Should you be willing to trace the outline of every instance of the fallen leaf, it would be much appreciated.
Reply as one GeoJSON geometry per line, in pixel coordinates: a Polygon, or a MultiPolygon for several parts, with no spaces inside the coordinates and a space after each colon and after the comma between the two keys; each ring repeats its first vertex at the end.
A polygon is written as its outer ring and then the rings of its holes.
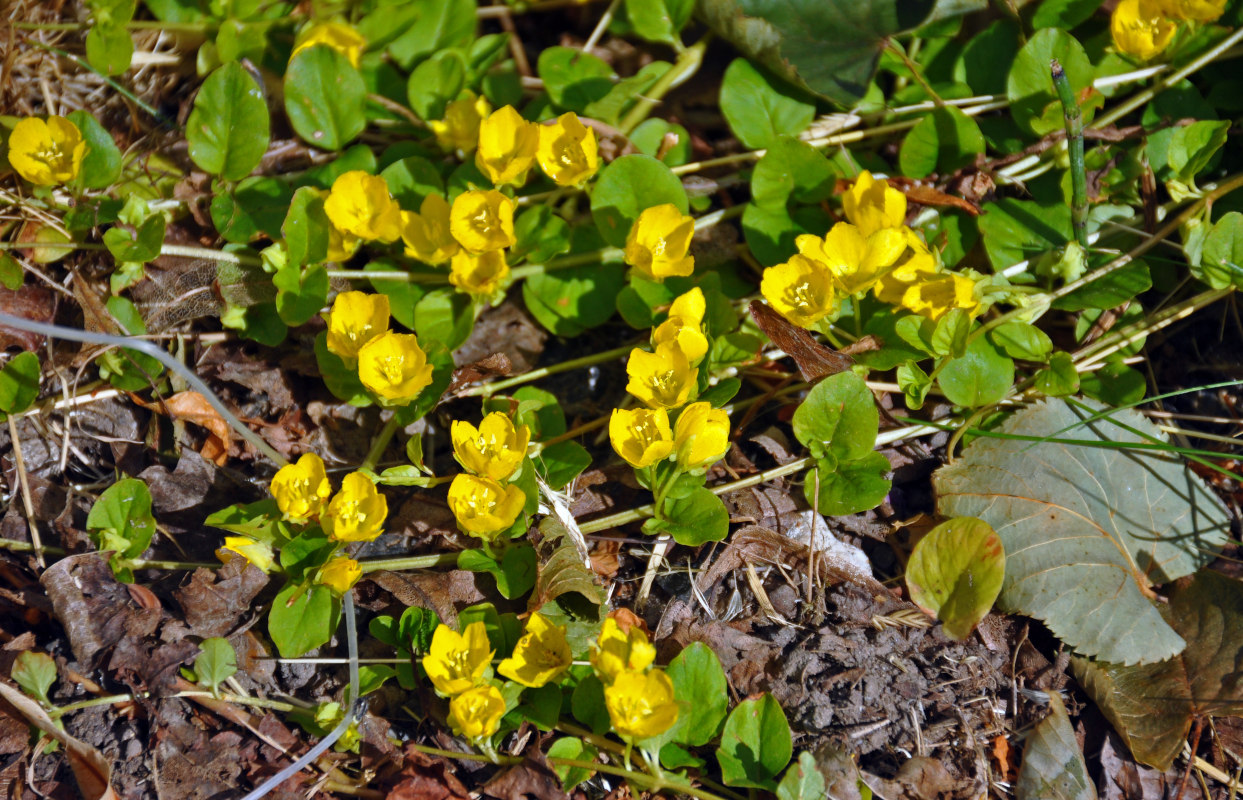
{"type": "Polygon", "coordinates": [[[471,795],[464,785],[452,772],[450,762],[443,758],[426,754],[407,746],[401,771],[402,780],[392,787],[385,800],[467,800],[471,795]]]}
{"type": "MultiPolygon", "coordinates": [[[[15,291],[0,286],[0,310],[11,315],[43,323],[50,323],[54,320],[57,305],[56,298],[52,291],[43,286],[28,282],[15,291]]],[[[22,329],[0,325],[0,350],[16,346],[26,351],[37,352],[42,348],[45,337],[22,329]]]]}
{"type": "Polygon", "coordinates": [[[129,396],[133,402],[146,409],[156,413],[193,423],[207,430],[209,434],[200,453],[203,457],[222,467],[227,460],[231,439],[231,427],[201,393],[194,391],[183,391],[166,398],[146,401],[139,396],[131,392],[129,396]]]}
{"type": "Polygon", "coordinates": [[[82,796],[88,800],[116,800],[117,796],[111,787],[112,765],[99,750],[71,736],[57,727],[49,715],[34,701],[16,689],[0,681],[0,698],[8,702],[32,725],[64,746],[67,758],[82,796]]]}
{"type": "Polygon", "coordinates": [[[512,374],[513,367],[509,358],[503,353],[494,353],[479,360],[463,365],[455,370],[450,385],[446,391],[451,394],[461,387],[493,377],[503,377],[512,374]]]}
{"type": "Polygon", "coordinates": [[[528,602],[528,609],[535,612],[548,603],[567,593],[574,592],[596,605],[604,604],[605,598],[593,575],[584,564],[576,546],[563,525],[553,517],[546,517],[538,527],[543,538],[537,549],[539,564],[536,586],[528,602]]]}
{"type": "Polygon", "coordinates": [[[186,586],[174,591],[174,597],[183,609],[186,623],[196,636],[206,638],[223,636],[233,630],[244,613],[251,609],[254,598],[269,583],[265,572],[237,557],[214,572],[203,568],[195,570],[186,586]]]}
{"type": "Polygon", "coordinates": [[[113,646],[126,637],[144,638],[154,633],[162,613],[157,609],[142,609],[137,607],[125,586],[116,580],[104,557],[96,552],[64,558],[50,566],[39,578],[51,602],[56,618],[66,632],[75,658],[81,665],[90,666],[100,651],[113,646]]]}
{"type": "Polygon", "coordinates": [[[1048,693],[1050,714],[1038,723],[1026,742],[1016,786],[1016,800],[1096,800],[1097,795],[1063,702],[1057,693],[1048,693]]]}
{"type": "Polygon", "coordinates": [[[501,771],[482,788],[482,795],[500,800],[568,800],[568,795],[562,790],[560,779],[549,766],[543,754],[537,749],[530,749],[522,762],[501,771]]]}
{"type": "Polygon", "coordinates": [[[892,177],[888,178],[890,184],[904,193],[909,201],[920,205],[942,207],[951,207],[963,210],[972,216],[978,216],[982,213],[980,207],[968,200],[941,191],[932,186],[921,184],[909,178],[899,177],[892,177]]]}
{"type": "Polygon", "coordinates": [[[853,359],[818,342],[809,331],[795,326],[767,305],[757,300],[751,302],[749,310],[757,325],[778,348],[793,358],[804,380],[810,382],[826,376],[842,372],[850,368],[854,363],[853,359]]]}

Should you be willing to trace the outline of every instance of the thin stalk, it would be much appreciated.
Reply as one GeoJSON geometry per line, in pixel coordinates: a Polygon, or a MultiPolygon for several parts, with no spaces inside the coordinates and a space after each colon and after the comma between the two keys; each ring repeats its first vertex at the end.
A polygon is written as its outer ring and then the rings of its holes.
{"type": "Polygon", "coordinates": [[[468,397],[477,396],[490,397],[499,392],[553,375],[580,368],[604,363],[628,355],[637,345],[631,344],[537,369],[507,379],[475,386],[460,393],[458,397],[468,397]]]}
{"type": "Polygon", "coordinates": [[[398,429],[400,424],[397,413],[393,413],[374,439],[359,468],[361,470],[373,470],[398,429]]]}
{"type": "Polygon", "coordinates": [[[228,251],[211,248],[188,246],[166,243],[161,246],[160,255],[193,258],[253,266],[260,266],[263,262],[258,255],[246,253],[228,251]]]}
{"type": "Polygon", "coordinates": [[[361,572],[365,574],[371,572],[383,570],[395,571],[419,569],[429,569],[446,566],[456,566],[458,558],[457,553],[443,553],[427,556],[414,556],[380,559],[362,560],[358,561],[361,572]]]}
{"type": "Polygon", "coordinates": [[[1088,246],[1086,225],[1087,221],[1087,206],[1086,175],[1082,113],[1071,86],[1062,66],[1057,59],[1051,59],[1051,74],[1062,106],[1070,159],[1070,170],[1072,182],[1072,220],[1075,237],[1080,246],[1086,250],[1088,246]]]}
{"type": "Polygon", "coordinates": [[[942,109],[946,107],[945,102],[933,88],[922,73],[921,69],[918,65],[900,44],[890,40],[885,47],[902,61],[914,79],[931,99],[937,108],[942,109]]]}
{"type": "Polygon", "coordinates": [[[628,136],[651,112],[667,92],[686,81],[698,71],[708,44],[712,37],[710,32],[693,45],[681,52],[672,66],[647,91],[640,95],[634,105],[619,124],[618,129],[621,133],[628,136]]]}

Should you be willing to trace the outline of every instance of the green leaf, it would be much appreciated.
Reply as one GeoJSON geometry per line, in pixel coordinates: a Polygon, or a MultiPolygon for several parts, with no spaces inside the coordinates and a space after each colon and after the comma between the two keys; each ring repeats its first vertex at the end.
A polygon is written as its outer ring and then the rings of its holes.
{"type": "Polygon", "coordinates": [[[359,379],[356,368],[346,365],[342,359],[327,349],[327,331],[322,331],[316,335],[314,347],[316,359],[320,374],[326,386],[333,395],[353,406],[364,407],[372,405],[374,401],[359,379]]]}
{"type": "Polygon", "coordinates": [[[388,45],[389,53],[402,69],[409,70],[418,59],[449,47],[466,47],[474,40],[476,28],[475,0],[412,0],[404,3],[383,3],[359,22],[359,30],[372,46],[388,45]]]}
{"type": "Polygon", "coordinates": [[[323,207],[324,198],[319,191],[311,187],[300,187],[294,192],[281,228],[290,262],[297,265],[322,262],[326,257],[329,240],[329,221],[323,207]]]}
{"type": "Polygon", "coordinates": [[[286,542],[280,549],[279,556],[280,565],[292,582],[299,582],[306,580],[326,562],[336,546],[319,527],[311,527],[286,542]]]}
{"type": "Polygon", "coordinates": [[[721,541],[727,536],[729,527],[729,514],[720,498],[705,488],[699,488],[682,498],[665,501],[664,512],[667,518],[661,532],[671,535],[678,544],[694,547],[709,541],[721,541]]]}
{"type": "MultiPolygon", "coordinates": [[[[1071,311],[1081,311],[1087,309],[1110,309],[1115,308],[1152,287],[1152,281],[1149,266],[1141,260],[1136,260],[1095,280],[1070,294],[1054,302],[1053,308],[1071,311]]],[[[1191,270],[1195,274],[1195,265],[1191,270]]]]}
{"type": "Polygon", "coordinates": [[[119,226],[111,228],[105,232],[103,239],[105,244],[115,259],[120,262],[144,262],[152,260],[159,255],[163,242],[165,231],[165,219],[161,214],[155,213],[145,218],[134,234],[119,226]]]}
{"type": "Polygon", "coordinates": [[[620,263],[587,265],[533,275],[523,281],[522,292],[527,310],[551,332],[559,336],[573,337],[587,329],[601,325],[613,315],[615,298],[624,284],[624,268],[620,263]]]}
{"type": "Polygon", "coordinates": [[[285,109],[295,132],[313,146],[329,150],[338,150],[357,136],[365,126],[364,103],[367,91],[362,77],[344,55],[327,46],[317,45],[301,51],[292,58],[285,76],[285,109]]]}
{"type": "Polygon", "coordinates": [[[1081,45],[1071,34],[1056,28],[1046,28],[1035,33],[1020,50],[1011,67],[1007,79],[1006,92],[1011,104],[1011,113],[1016,123],[1027,132],[1041,136],[1064,127],[1063,113],[1052,83],[1049,61],[1056,58],[1064,69],[1073,91],[1077,93],[1090,86],[1095,76],[1094,66],[1081,45]]]}
{"type": "Polygon", "coordinates": [[[1010,198],[1004,198],[986,205],[987,212],[979,218],[978,223],[986,252],[994,269],[999,272],[1021,261],[1032,259],[1065,245],[1072,237],[1070,207],[1064,203],[1045,204],[1010,198]]]}
{"type": "Polygon", "coordinates": [[[974,162],[976,157],[985,151],[985,141],[975,121],[957,108],[947,107],[935,110],[921,119],[905,138],[899,152],[899,163],[902,174],[915,178],[923,178],[935,172],[943,174],[951,173],[974,162]]]}
{"type": "Polygon", "coordinates": [[[87,60],[91,66],[106,76],[118,75],[128,70],[133,56],[134,46],[128,31],[123,23],[106,25],[100,24],[93,25],[86,37],[86,50],[87,60]]]}
{"type": "Polygon", "coordinates": [[[254,176],[243,179],[232,192],[222,191],[212,198],[210,209],[212,220],[217,230],[226,241],[242,244],[249,243],[264,234],[276,240],[281,238],[281,227],[292,201],[293,191],[286,182],[267,177],[254,176]]]}
{"type": "Polygon", "coordinates": [[[542,49],[538,61],[538,72],[553,104],[562,109],[583,112],[589,104],[605,97],[613,87],[615,75],[612,68],[600,58],[576,48],[556,46],[542,49]]]}
{"type": "Polygon", "coordinates": [[[246,535],[257,540],[269,543],[276,543],[280,525],[281,513],[274,499],[269,498],[251,503],[233,505],[209,515],[204,521],[204,525],[246,535]]]}
{"type": "MultiPolygon", "coordinates": [[[[554,741],[548,749],[547,755],[549,759],[561,759],[584,762],[593,762],[599,754],[596,748],[575,737],[561,736],[554,741]]],[[[571,767],[553,763],[552,767],[561,782],[562,790],[567,793],[572,792],[575,787],[592,777],[596,772],[580,767],[571,767]]]]}
{"type": "Polygon", "coordinates": [[[1143,374],[1118,360],[1108,362],[1100,369],[1089,372],[1080,376],[1081,391],[1087,396],[1110,405],[1125,406],[1136,404],[1144,397],[1147,387],[1146,380],[1143,374]]]}
{"type": "Polygon", "coordinates": [[[290,584],[280,591],[273,601],[268,618],[269,635],[282,658],[297,658],[328,642],[335,630],[340,613],[339,601],[335,599],[331,590],[322,585],[290,584]]]}
{"type": "Polygon", "coordinates": [[[139,557],[149,546],[155,530],[155,521],[151,513],[152,499],[148,488],[143,481],[131,478],[122,480],[105,490],[92,507],[87,518],[87,529],[98,549],[115,551],[109,563],[119,579],[127,582],[132,581],[132,573],[126,564],[127,560],[139,557]]]}
{"type": "Polygon", "coordinates": [[[276,308],[282,322],[291,327],[303,325],[315,316],[326,303],[329,286],[328,272],[322,265],[312,265],[304,269],[294,262],[289,262],[273,276],[273,282],[277,289],[276,308]]]}
{"type": "Polygon", "coordinates": [[[977,335],[970,342],[964,355],[947,361],[937,377],[937,384],[951,403],[969,408],[973,408],[997,402],[1003,398],[1013,384],[1015,373],[1014,362],[985,336],[977,335]]]}
{"type": "Polygon", "coordinates": [[[122,165],[122,156],[111,135],[92,115],[85,111],[77,110],[68,114],[67,118],[78,127],[87,146],[87,150],[82,162],[81,170],[75,182],[80,187],[90,189],[101,189],[109,186],[116,181],[120,174],[122,165]]]}
{"type": "Polygon", "coordinates": [[[757,699],[745,700],[737,705],[726,721],[717,752],[717,758],[722,770],[722,780],[726,785],[775,790],[777,777],[790,761],[792,750],[790,729],[785,714],[776,700],[767,692],[757,699]]]}
{"type": "MultiPolygon", "coordinates": [[[[798,235],[810,233],[815,229],[824,230],[829,226],[805,224],[805,219],[793,217],[788,208],[782,206],[760,205],[753,202],[744,207],[742,225],[745,241],[755,258],[764,266],[772,266],[785,261],[796,252],[795,241],[798,235]]],[[[803,210],[824,216],[820,209],[810,207],[803,210]]],[[[828,223],[827,217],[822,221],[828,223]]]]}
{"type": "Polygon", "coordinates": [[[415,332],[421,343],[440,342],[450,350],[456,349],[469,337],[474,325],[474,308],[470,296],[451,289],[434,289],[420,299],[414,309],[415,332]]]}
{"type": "Polygon", "coordinates": [[[1229,121],[1203,121],[1195,121],[1190,125],[1176,128],[1171,135],[1167,157],[1169,165],[1177,179],[1187,184],[1193,184],[1195,177],[1207,167],[1210,161],[1226,142],[1227,131],[1231,124],[1229,121]]]}
{"type": "Polygon", "coordinates": [[[690,204],[681,182],[665,164],[649,156],[634,154],[616,159],[599,173],[591,195],[592,216],[601,235],[607,243],[616,247],[623,247],[632,226],[644,209],[670,202],[686,215],[690,204]]]}
{"type": "Polygon", "coordinates": [[[571,710],[574,718],[598,735],[608,732],[611,728],[611,722],[605,701],[603,683],[592,673],[581,680],[574,690],[571,699],[571,710]]]}
{"type": "Polygon", "coordinates": [[[411,156],[394,162],[384,169],[381,175],[385,180],[390,192],[403,209],[417,210],[426,196],[431,193],[444,194],[444,182],[439,171],[433,163],[426,158],[419,156],[411,156]]]}
{"type": "Polygon", "coordinates": [[[533,458],[541,476],[552,490],[561,490],[592,464],[592,457],[585,447],[574,441],[563,441],[544,448],[533,458]]]}
{"type": "Polygon", "coordinates": [[[1163,619],[1188,642],[1185,650],[1168,661],[1138,666],[1124,666],[1075,658],[1072,665],[1076,678],[1121,736],[1136,761],[1162,771],[1168,770],[1184,747],[1193,720],[1216,716],[1234,716],[1243,698],[1243,686],[1236,680],[1238,643],[1243,637],[1243,584],[1209,569],[1197,573],[1188,585],[1174,585],[1168,603],[1159,606],[1163,619]]]}
{"type": "Polygon", "coordinates": [[[689,132],[682,126],[659,118],[650,118],[641,123],[630,135],[630,140],[641,153],[657,158],[672,167],[688,163],[691,159],[691,144],[689,132]]]}
{"type": "Polygon", "coordinates": [[[1052,351],[1052,343],[1048,335],[1034,325],[1019,321],[1010,321],[992,330],[988,335],[1012,358],[1030,361],[1044,362],[1052,351]]]}
{"type": "Polygon", "coordinates": [[[1184,640],[1165,623],[1145,594],[1150,585],[1168,583],[1210,562],[1228,537],[1229,519],[1220,501],[1173,455],[1159,451],[1134,449],[1127,445],[1165,441],[1158,429],[1133,410],[1111,410],[1105,418],[1086,421],[1095,411],[1108,410],[1098,404],[1045,400],[1017,412],[1000,426],[1000,433],[1018,438],[978,438],[969,445],[958,460],[934,474],[939,514],[976,517],[994,526],[1008,555],[999,608],[1043,619],[1053,633],[1083,655],[1126,664],[1163,660],[1183,650],[1184,640]],[[1084,445],[1050,441],[1045,438],[1084,441],[1084,445]]]}
{"type": "Polygon", "coordinates": [[[191,159],[202,169],[225,180],[238,180],[247,176],[261,161],[269,143],[269,114],[261,91],[247,70],[234,61],[223,65],[210,75],[199,90],[186,126],[186,135],[191,159]]]}
{"type": "Polygon", "coordinates": [[[454,50],[446,50],[440,52],[418,65],[410,75],[407,92],[410,107],[422,120],[440,120],[444,118],[447,104],[456,99],[466,85],[467,69],[465,58],[461,52],[454,50]]]}
{"type": "Polygon", "coordinates": [[[640,330],[653,327],[658,324],[657,308],[668,307],[677,295],[667,283],[648,280],[635,274],[631,274],[628,285],[617,294],[617,309],[624,320],[632,327],[640,330]]]}
{"type": "Polygon", "coordinates": [[[24,283],[24,270],[21,264],[8,253],[0,253],[0,285],[11,291],[17,291],[24,283]]]}
{"type": "Polygon", "coordinates": [[[934,355],[961,357],[965,353],[968,342],[968,338],[972,330],[972,321],[969,315],[962,309],[952,309],[934,324],[929,340],[934,355]]]}
{"type": "Polygon", "coordinates": [[[905,578],[911,600],[941,621],[946,634],[956,640],[965,640],[991,608],[1001,589],[1005,571],[1005,553],[1000,538],[989,524],[974,518],[960,517],[938,524],[916,544],[908,562],[905,578]]]}
{"type": "Polygon", "coordinates": [[[539,205],[524,211],[515,221],[515,236],[517,240],[511,252],[514,258],[524,258],[530,264],[544,264],[557,255],[567,252],[570,247],[570,232],[568,223],[561,217],[556,215],[548,205],[539,205]]]}
{"type": "Polygon", "coordinates": [[[1,420],[5,415],[20,413],[28,409],[38,397],[41,369],[40,361],[37,355],[31,352],[22,352],[10,359],[0,371],[0,404],[1,420]]]}
{"type": "Polygon", "coordinates": [[[670,663],[665,671],[673,684],[675,694],[680,706],[679,718],[673,729],[672,741],[693,746],[705,745],[714,739],[726,715],[728,704],[728,689],[726,677],[719,660],[711,648],[701,642],[694,642],[682,650],[670,663]]]}
{"type": "Polygon", "coordinates": [[[821,202],[834,194],[838,172],[822,153],[804,142],[787,137],[780,137],[770,146],[754,168],[751,184],[752,197],[757,205],[783,208],[790,199],[808,204],[821,202]]]}
{"type": "Polygon", "coordinates": [[[649,41],[670,44],[680,41],[679,33],[689,20],[694,7],[694,0],[626,0],[625,5],[626,14],[636,34],[649,41]]]}
{"type": "Polygon", "coordinates": [[[47,694],[57,679],[57,670],[55,662],[48,654],[31,651],[23,651],[15,659],[11,669],[10,676],[24,692],[32,697],[45,707],[53,706],[47,694]]]}
{"type": "Polygon", "coordinates": [[[459,554],[457,563],[459,568],[471,572],[485,572],[492,575],[502,596],[509,600],[526,594],[536,584],[537,568],[534,548],[528,545],[518,545],[505,550],[499,561],[491,555],[479,549],[462,550],[459,554]]]}
{"type": "MultiPolygon", "coordinates": [[[[393,319],[407,328],[413,330],[415,326],[415,310],[419,301],[428,291],[425,287],[412,281],[383,279],[372,276],[368,281],[376,291],[387,296],[390,302],[390,307],[393,319]]],[[[394,261],[383,259],[368,262],[363,268],[363,272],[399,272],[404,270],[403,266],[394,261]]]]}
{"type": "Polygon", "coordinates": [[[891,480],[885,476],[893,470],[887,458],[879,452],[871,452],[853,460],[834,462],[831,458],[818,461],[816,466],[805,476],[804,491],[807,500],[819,514],[829,516],[842,516],[872,509],[879,505],[891,489],[891,480]]]}
{"type": "Polygon", "coordinates": [[[994,22],[982,31],[972,35],[963,47],[954,68],[953,78],[956,82],[968,84],[976,95],[1006,93],[1007,77],[1015,57],[1021,46],[1019,23],[1015,19],[1004,18],[994,22]]]}
{"type": "Polygon", "coordinates": [[[234,648],[227,639],[216,637],[204,639],[200,646],[200,652],[194,663],[194,670],[200,683],[206,685],[214,694],[220,685],[237,672],[236,655],[234,648]]]}
{"type": "Polygon", "coordinates": [[[788,769],[776,791],[778,800],[818,800],[829,797],[824,777],[817,768],[816,761],[810,752],[805,751],[800,753],[798,761],[788,769]]]}
{"type": "Polygon", "coordinates": [[[879,416],[873,396],[863,379],[852,372],[842,372],[828,377],[815,386],[794,413],[792,424],[796,438],[817,457],[829,452],[839,461],[848,461],[862,458],[873,451],[879,424],[879,416]]]}
{"type": "Polygon", "coordinates": [[[1060,696],[1055,692],[1049,692],[1050,714],[1038,723],[1027,739],[1023,751],[1022,763],[1015,787],[1015,797],[1019,800],[1096,800],[1097,794],[1074,729],[1060,696]]]}
{"type": "Polygon", "coordinates": [[[1060,28],[1064,30],[1070,30],[1091,17],[1101,5],[1100,0],[1043,0],[1033,15],[1031,22],[1032,27],[1037,30],[1045,28],[1060,28]]]}
{"type": "Polygon", "coordinates": [[[1058,351],[1050,355],[1049,366],[1038,371],[1034,377],[1034,389],[1048,396],[1067,396],[1077,393],[1080,389],[1080,378],[1072,358],[1068,352],[1058,351]]]}
{"type": "Polygon", "coordinates": [[[748,149],[768,148],[776,143],[781,136],[797,136],[811,124],[815,113],[814,106],[795,97],[753,66],[744,58],[737,58],[726,68],[721,85],[719,105],[732,131],[748,149]]]}
{"type": "Polygon", "coordinates": [[[917,410],[922,407],[932,383],[930,376],[914,361],[910,361],[897,367],[896,372],[896,381],[904,396],[905,405],[910,409],[917,410]]]}
{"type": "Polygon", "coordinates": [[[1191,268],[1192,274],[1215,289],[1224,289],[1231,286],[1243,287],[1243,214],[1236,211],[1231,211],[1222,216],[1213,226],[1205,238],[1200,264],[1191,268]]]}

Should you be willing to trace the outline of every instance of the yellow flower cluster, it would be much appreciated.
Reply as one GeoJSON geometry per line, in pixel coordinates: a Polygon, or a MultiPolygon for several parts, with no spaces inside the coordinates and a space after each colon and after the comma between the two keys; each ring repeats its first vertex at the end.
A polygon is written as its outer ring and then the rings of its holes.
{"type": "Polygon", "coordinates": [[[353,291],[339,293],[326,317],[328,327],[326,348],[349,365],[356,366],[360,382],[384,405],[401,406],[409,404],[431,383],[433,370],[415,335],[397,333],[390,330],[390,306],[387,296],[353,291]]]}
{"type": "Polygon", "coordinates": [[[1120,0],[1111,16],[1110,30],[1115,48],[1122,53],[1144,61],[1154,58],[1160,54],[1169,46],[1181,22],[1205,23],[1215,21],[1224,13],[1227,0],[1120,0]]]}
{"type": "Polygon", "coordinates": [[[428,654],[422,660],[423,667],[438,693],[450,698],[449,722],[454,732],[472,739],[478,739],[491,736],[497,729],[506,709],[505,701],[498,688],[489,681],[491,661],[495,651],[491,649],[484,622],[473,622],[460,634],[442,623],[434,632],[428,654]]]}
{"type": "Polygon", "coordinates": [[[63,184],[74,180],[79,174],[87,146],[78,127],[69,119],[59,116],[49,116],[46,120],[37,118],[26,118],[19,121],[14,127],[8,139],[8,162],[20,176],[35,185],[48,186],[63,184]]]}
{"type": "Polygon", "coordinates": [[[597,676],[604,685],[605,703],[614,731],[629,743],[663,734],[676,723],[679,713],[671,680],[663,670],[652,666],[656,653],[643,630],[635,625],[624,631],[613,616],[605,620],[592,654],[591,662],[597,676]]]}
{"type": "Polygon", "coordinates": [[[702,290],[695,288],[673,300],[667,319],[652,331],[653,353],[636,348],[631,352],[627,365],[627,391],[645,404],[647,408],[615,409],[610,419],[609,431],[611,443],[618,454],[635,468],[646,468],[673,455],[679,470],[685,472],[703,470],[719,459],[729,447],[729,415],[704,401],[686,405],[697,388],[699,364],[708,352],[708,340],[703,327],[706,304],[702,290]],[[684,406],[672,427],[669,414],[684,406]]]}
{"type": "Polygon", "coordinates": [[[923,241],[905,224],[906,196],[865,170],[843,197],[843,210],[849,222],[838,222],[823,238],[807,234],[796,237],[797,252],[787,262],[765,269],[760,290],[770,305],[794,324],[807,329],[836,313],[842,299],[871,290],[878,299],[935,320],[957,307],[975,316],[983,310],[975,294],[975,282],[966,276],[945,271],[923,241]]]}
{"type": "Polygon", "coordinates": [[[523,463],[530,437],[529,430],[524,424],[516,426],[504,413],[494,412],[485,416],[478,428],[468,422],[453,421],[450,433],[455,457],[466,471],[454,477],[448,493],[448,503],[461,531],[486,542],[511,527],[522,512],[527,500],[524,491],[508,481],[523,463]]]}

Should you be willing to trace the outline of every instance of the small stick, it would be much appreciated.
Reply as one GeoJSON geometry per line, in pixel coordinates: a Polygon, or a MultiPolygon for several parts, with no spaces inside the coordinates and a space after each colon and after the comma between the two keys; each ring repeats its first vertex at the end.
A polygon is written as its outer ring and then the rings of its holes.
{"type": "Polygon", "coordinates": [[[31,497],[28,479],[21,448],[21,443],[13,416],[9,414],[7,418],[16,469],[18,475],[24,509],[28,522],[37,565],[41,569],[46,569],[44,551],[31,497]]]}
{"type": "Polygon", "coordinates": [[[1079,245],[1086,250],[1088,246],[1086,227],[1087,211],[1086,175],[1082,113],[1063,68],[1056,59],[1051,59],[1051,75],[1062,105],[1069,151],[1072,183],[1072,220],[1075,238],[1079,245]]]}

